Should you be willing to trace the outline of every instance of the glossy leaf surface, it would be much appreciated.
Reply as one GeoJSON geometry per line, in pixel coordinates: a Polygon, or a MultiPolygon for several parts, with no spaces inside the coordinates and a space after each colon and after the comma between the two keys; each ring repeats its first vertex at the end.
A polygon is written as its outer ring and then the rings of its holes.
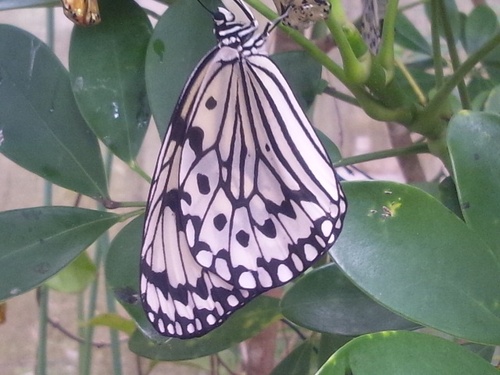
{"type": "Polygon", "coordinates": [[[349,278],[372,298],[408,319],[468,340],[493,345],[500,343],[500,276],[498,259],[481,237],[434,198],[418,189],[411,186],[388,182],[371,182],[344,183],[349,206],[344,229],[330,253],[349,278]]]}
{"type": "Polygon", "coordinates": [[[31,208],[8,211],[0,213],[0,270],[2,281],[0,285],[0,301],[32,289],[59,271],[73,260],[84,250],[89,246],[104,232],[119,221],[120,217],[114,214],[77,208],[52,206],[48,207],[31,208]]]}
{"type": "Polygon", "coordinates": [[[145,84],[145,55],[151,32],[151,25],[147,16],[143,9],[132,0],[124,1],[104,1],[99,4],[102,18],[100,24],[89,27],[74,27],[71,40],[69,59],[70,72],[73,90],[81,113],[94,132],[113,153],[126,162],[132,162],[137,155],[149,123],[150,113],[145,84]]]}
{"type": "Polygon", "coordinates": [[[50,49],[33,35],[12,26],[0,24],[0,152],[24,168],[60,186],[97,198],[108,198],[107,183],[99,147],[96,138],[81,116],[72,94],[68,73],[50,49]]]}

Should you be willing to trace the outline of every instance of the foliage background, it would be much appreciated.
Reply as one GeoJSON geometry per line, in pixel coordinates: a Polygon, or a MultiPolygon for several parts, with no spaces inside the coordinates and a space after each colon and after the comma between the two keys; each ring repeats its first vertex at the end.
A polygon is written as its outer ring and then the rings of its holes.
{"type": "MultiPolygon", "coordinates": [[[[336,102],[335,106],[331,106],[331,98],[318,98],[316,113],[321,113],[322,118],[333,119],[339,126],[334,128],[328,124],[323,128],[342,150],[344,156],[353,155],[388,148],[386,127],[382,125],[378,126],[359,109],[336,102]]],[[[0,327],[0,340],[1,364],[14,373],[32,369],[36,348],[31,343],[36,343],[37,331],[37,310],[34,292],[9,300],[7,314],[8,323],[0,327]],[[24,345],[11,345],[22,341],[24,345]]],[[[0,169],[2,173],[0,189],[0,211],[17,208],[41,205],[43,198],[43,183],[39,178],[25,171],[2,157],[0,161],[0,169]]],[[[115,159],[111,187],[112,195],[115,200],[144,200],[147,190],[147,184],[128,170],[119,160],[115,159]]],[[[74,343],[56,331],[50,330],[50,349],[51,368],[56,373],[74,373],[75,359],[78,354],[74,343]]],[[[11,12],[0,12],[0,21],[12,24],[15,19],[20,20],[18,25],[43,39],[46,37],[45,10],[18,10],[11,12]]],[[[77,330],[75,311],[76,298],[55,294],[51,294],[51,310],[57,313],[52,316],[73,332],[77,330]]],[[[67,66],[67,47],[72,25],[62,15],[60,9],[56,9],[56,53],[67,66]]],[[[138,160],[148,173],[151,173],[159,146],[159,141],[155,128],[151,126],[138,160]]],[[[379,179],[401,180],[397,164],[394,160],[386,160],[364,165],[366,171],[379,179]]],[[[72,205],[74,198],[74,194],[66,190],[55,188],[54,204],[72,205]]],[[[109,367],[109,352],[105,349],[95,350],[97,366],[109,367]]],[[[439,172],[440,167],[437,163],[425,169],[430,179],[439,172]]],[[[108,341],[107,333],[98,330],[95,340],[108,341]]],[[[349,7],[349,18],[354,19],[359,13],[359,8],[349,7]]],[[[468,13],[472,5],[464,0],[462,11],[468,13]]],[[[169,364],[162,364],[154,371],[161,374],[169,364]]],[[[83,206],[94,207],[92,202],[84,201],[83,206]]],[[[100,301],[101,309],[105,310],[104,301],[100,301]]],[[[125,356],[129,355],[127,350],[122,350],[125,356]]],[[[134,361],[131,355],[127,360],[134,361]]],[[[316,119],[317,124],[322,122],[316,119]]]]}

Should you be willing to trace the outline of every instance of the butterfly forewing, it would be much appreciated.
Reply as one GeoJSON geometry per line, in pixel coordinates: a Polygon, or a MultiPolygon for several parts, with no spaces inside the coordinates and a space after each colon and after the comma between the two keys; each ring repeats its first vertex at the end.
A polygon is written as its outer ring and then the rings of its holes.
{"type": "Polygon", "coordinates": [[[200,89],[202,93],[196,113],[189,123],[187,140],[182,151],[180,175],[181,198],[181,211],[189,246],[197,262],[238,288],[254,290],[259,293],[284,284],[307,268],[330,247],[340,231],[341,219],[345,207],[335,174],[324,150],[280,72],[267,56],[256,54],[243,58],[231,48],[223,47],[213,58],[211,73],[216,74],[216,79],[209,73],[200,89]],[[223,80],[228,88],[222,91],[217,86],[223,80]],[[234,51],[233,58],[229,60],[230,53],[226,49],[234,51]]]}

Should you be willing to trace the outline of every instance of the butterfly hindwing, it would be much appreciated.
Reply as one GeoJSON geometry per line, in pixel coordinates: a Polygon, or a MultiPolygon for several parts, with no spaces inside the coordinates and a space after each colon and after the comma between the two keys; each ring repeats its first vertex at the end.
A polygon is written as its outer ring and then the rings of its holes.
{"type": "Polygon", "coordinates": [[[158,162],[154,173],[148,200],[141,257],[141,295],[148,318],[160,333],[170,336],[186,338],[199,336],[219,325],[237,308],[253,297],[255,293],[240,290],[229,284],[216,274],[210,272],[195,261],[188,246],[184,229],[181,223],[179,191],[179,174],[180,162],[187,132],[187,123],[197,102],[200,91],[192,89],[200,85],[205,73],[206,62],[211,60],[209,55],[199,66],[183,93],[176,108],[158,158],[158,162]]]}

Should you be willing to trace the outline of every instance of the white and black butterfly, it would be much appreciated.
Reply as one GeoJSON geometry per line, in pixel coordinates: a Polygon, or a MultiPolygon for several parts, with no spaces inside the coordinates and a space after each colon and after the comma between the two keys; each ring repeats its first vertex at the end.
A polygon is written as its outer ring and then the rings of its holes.
{"type": "Polygon", "coordinates": [[[361,30],[362,36],[372,53],[376,54],[378,51],[382,33],[387,0],[363,0],[362,2],[363,6],[361,20],[361,30]]]}
{"type": "Polygon", "coordinates": [[[239,0],[235,0],[250,22],[246,24],[236,22],[233,14],[221,7],[213,14],[218,45],[203,58],[190,77],[175,108],[159,155],[148,198],[141,256],[141,298],[147,317],[159,333],[166,336],[185,338],[201,336],[223,323],[229,315],[263,292],[286,283],[303,272],[331,247],[339,235],[346,210],[346,201],[328,157],[282,74],[265,53],[259,51],[273,25],[269,24],[261,35],[255,35],[257,24],[249,10],[239,0]]]}

